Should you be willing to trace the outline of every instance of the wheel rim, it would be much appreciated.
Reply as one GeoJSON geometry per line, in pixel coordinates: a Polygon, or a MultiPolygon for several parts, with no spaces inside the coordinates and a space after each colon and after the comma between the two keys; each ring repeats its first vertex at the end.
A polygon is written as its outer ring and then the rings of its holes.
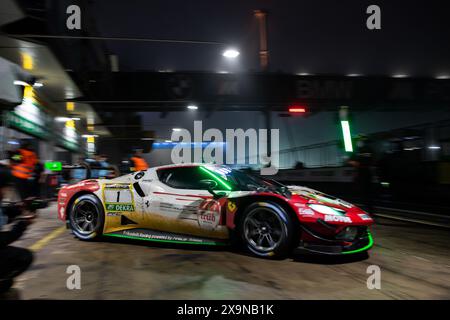
{"type": "Polygon", "coordinates": [[[256,250],[264,252],[269,252],[274,250],[279,245],[282,240],[283,234],[283,222],[277,214],[271,210],[263,208],[257,208],[248,213],[244,221],[244,233],[247,243],[256,250]]]}
{"type": "Polygon", "coordinates": [[[97,225],[99,221],[99,211],[96,205],[89,201],[82,200],[77,205],[74,211],[73,218],[73,225],[76,230],[80,233],[85,235],[90,234],[96,230],[97,225]]]}

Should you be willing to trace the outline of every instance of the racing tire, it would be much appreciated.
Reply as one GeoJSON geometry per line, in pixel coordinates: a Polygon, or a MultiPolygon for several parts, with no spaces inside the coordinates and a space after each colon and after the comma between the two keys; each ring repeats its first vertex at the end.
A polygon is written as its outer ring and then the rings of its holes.
{"type": "Polygon", "coordinates": [[[86,194],[77,198],[72,204],[69,217],[69,225],[74,235],[81,240],[92,240],[101,236],[104,223],[104,212],[103,207],[99,199],[94,194],[86,194]]]}
{"type": "Polygon", "coordinates": [[[258,202],[248,206],[244,212],[242,217],[238,223],[238,228],[241,238],[241,242],[245,249],[259,257],[278,259],[286,258],[292,251],[293,245],[296,235],[294,222],[284,208],[277,204],[272,202],[258,202]]]}

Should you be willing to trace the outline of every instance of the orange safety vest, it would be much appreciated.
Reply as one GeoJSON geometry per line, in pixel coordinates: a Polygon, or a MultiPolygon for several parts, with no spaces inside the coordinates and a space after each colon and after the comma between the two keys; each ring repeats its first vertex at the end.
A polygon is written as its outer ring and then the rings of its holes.
{"type": "Polygon", "coordinates": [[[27,150],[23,149],[19,149],[19,152],[21,156],[21,161],[18,163],[12,165],[11,171],[12,175],[18,178],[23,179],[28,179],[32,177],[34,172],[35,166],[37,162],[37,158],[36,154],[32,151],[27,150]]]}
{"type": "Polygon", "coordinates": [[[138,171],[147,170],[149,166],[148,165],[144,158],[138,157],[132,157],[131,160],[133,161],[134,165],[134,170],[132,171],[138,171]]]}

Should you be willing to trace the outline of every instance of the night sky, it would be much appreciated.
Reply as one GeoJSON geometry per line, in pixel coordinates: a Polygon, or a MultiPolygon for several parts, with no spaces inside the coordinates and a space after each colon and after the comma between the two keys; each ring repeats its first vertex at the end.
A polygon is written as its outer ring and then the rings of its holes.
{"type": "Polygon", "coordinates": [[[431,77],[450,75],[450,12],[445,10],[445,1],[409,1],[323,0],[305,1],[205,0],[178,1],[174,0],[137,0],[117,1],[95,0],[92,5],[100,35],[218,41],[232,44],[242,52],[237,63],[231,64],[220,55],[224,47],[211,45],[165,44],[122,42],[107,42],[108,47],[111,52],[119,55],[121,70],[175,70],[232,71],[245,71],[258,70],[258,37],[256,21],[253,17],[253,9],[267,9],[269,13],[269,32],[270,70],[292,73],[329,74],[344,74],[355,73],[367,75],[383,75],[402,74],[431,77]],[[382,30],[371,31],[366,28],[366,7],[371,4],[380,5],[382,12],[382,30]]]}

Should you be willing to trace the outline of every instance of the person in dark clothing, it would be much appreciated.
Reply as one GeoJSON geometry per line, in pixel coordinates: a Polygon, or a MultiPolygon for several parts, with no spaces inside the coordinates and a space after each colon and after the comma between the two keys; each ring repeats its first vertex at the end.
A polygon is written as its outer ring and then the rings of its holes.
{"type": "Polygon", "coordinates": [[[365,137],[363,136],[358,139],[358,146],[357,150],[351,158],[350,157],[349,163],[356,169],[356,173],[354,181],[356,187],[359,194],[365,210],[372,215],[373,213],[373,191],[372,182],[373,176],[372,171],[372,167],[374,164],[374,155],[373,150],[370,145],[370,141],[365,137]]]}
{"type": "Polygon", "coordinates": [[[21,217],[22,211],[18,206],[6,206],[2,204],[3,195],[3,191],[10,181],[10,177],[7,166],[0,165],[0,294],[4,293],[10,289],[13,284],[14,279],[28,268],[32,262],[33,258],[32,252],[26,249],[10,246],[10,244],[20,238],[23,234],[32,220],[31,216],[25,217],[21,217]],[[4,224],[13,224],[9,231],[1,231],[4,224]]]}
{"type": "Polygon", "coordinates": [[[44,196],[45,178],[44,172],[44,168],[43,164],[39,161],[38,161],[35,166],[34,173],[33,187],[33,191],[32,196],[35,197],[40,198],[44,196]]]}

